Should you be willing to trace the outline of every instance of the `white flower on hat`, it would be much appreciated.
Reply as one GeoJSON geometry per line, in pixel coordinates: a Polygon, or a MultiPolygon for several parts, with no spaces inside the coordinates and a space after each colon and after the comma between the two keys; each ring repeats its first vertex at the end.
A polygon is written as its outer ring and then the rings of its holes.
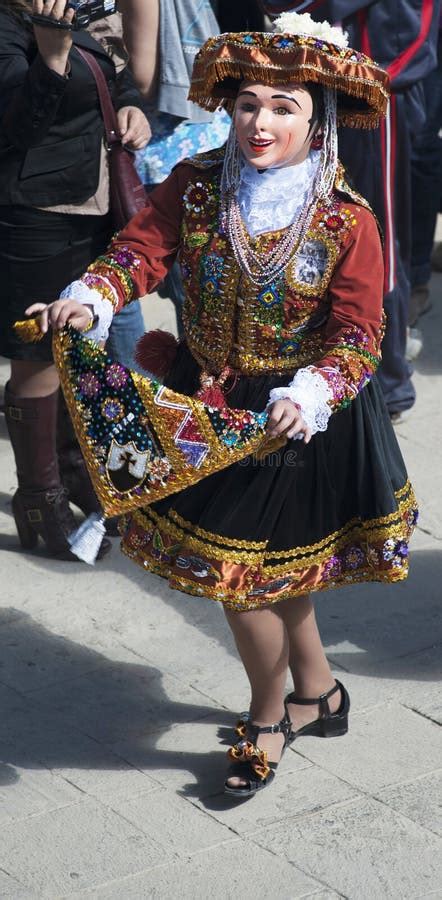
{"type": "Polygon", "coordinates": [[[279,17],[274,21],[273,25],[275,33],[282,33],[294,35],[314,37],[320,40],[327,41],[341,48],[348,48],[348,35],[339,27],[330,25],[327,21],[319,22],[315,22],[309,13],[300,14],[291,12],[287,12],[279,15],[279,17]]]}

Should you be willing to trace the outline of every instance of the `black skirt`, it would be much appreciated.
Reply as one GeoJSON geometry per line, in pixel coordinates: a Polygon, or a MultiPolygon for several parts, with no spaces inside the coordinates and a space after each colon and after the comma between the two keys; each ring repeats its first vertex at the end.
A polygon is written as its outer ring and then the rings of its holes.
{"type": "Polygon", "coordinates": [[[64,287],[84,273],[90,263],[106,248],[112,232],[110,216],[98,216],[61,214],[33,208],[0,206],[0,355],[16,360],[52,361],[51,337],[48,333],[40,342],[28,344],[23,343],[13,331],[13,322],[26,318],[24,310],[34,302],[48,303],[57,299],[64,287]]]}
{"type": "MultiPolygon", "coordinates": [[[[398,581],[406,577],[408,570],[408,542],[417,518],[416,502],[391,422],[375,377],[346,408],[331,416],[326,433],[316,433],[308,445],[291,439],[284,448],[262,460],[250,457],[124,519],[122,550],[146,569],[169,579],[170,585],[188,593],[212,597],[235,609],[257,608],[290,596],[359,581],[398,581]]],[[[257,411],[265,409],[271,388],[287,384],[287,376],[239,376],[227,396],[229,406],[257,411]]],[[[192,396],[198,388],[200,370],[185,346],[181,347],[166,386],[192,396]]]]}

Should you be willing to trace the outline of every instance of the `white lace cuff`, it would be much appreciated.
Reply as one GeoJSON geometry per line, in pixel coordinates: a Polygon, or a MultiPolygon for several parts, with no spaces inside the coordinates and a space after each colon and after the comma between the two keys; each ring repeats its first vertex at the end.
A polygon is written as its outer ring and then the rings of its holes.
{"type": "Polygon", "coordinates": [[[107,299],[103,297],[99,291],[90,287],[80,280],[76,280],[65,288],[64,288],[60,295],[60,299],[73,299],[82,304],[87,305],[92,307],[94,318],[96,321],[94,325],[86,334],[87,339],[93,340],[97,342],[102,342],[106,341],[109,333],[109,329],[112,322],[114,312],[112,303],[107,299]]]}
{"type": "Polygon", "coordinates": [[[312,367],[306,367],[298,370],[293,379],[287,387],[274,388],[270,392],[269,404],[282,399],[289,399],[300,406],[302,417],[313,435],[319,431],[323,432],[327,429],[328,421],[332,412],[329,402],[333,399],[333,393],[326,380],[312,367]]]}

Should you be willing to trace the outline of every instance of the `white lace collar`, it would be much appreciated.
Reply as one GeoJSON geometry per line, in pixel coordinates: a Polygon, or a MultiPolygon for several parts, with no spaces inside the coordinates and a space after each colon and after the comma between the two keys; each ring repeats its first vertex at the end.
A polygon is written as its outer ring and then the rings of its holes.
{"type": "Polygon", "coordinates": [[[308,191],[319,165],[320,150],[310,151],[309,156],[300,164],[279,168],[270,168],[262,172],[245,162],[242,167],[238,192],[238,199],[243,220],[251,237],[264,232],[282,229],[290,225],[297,217],[306,199],[308,191]]]}

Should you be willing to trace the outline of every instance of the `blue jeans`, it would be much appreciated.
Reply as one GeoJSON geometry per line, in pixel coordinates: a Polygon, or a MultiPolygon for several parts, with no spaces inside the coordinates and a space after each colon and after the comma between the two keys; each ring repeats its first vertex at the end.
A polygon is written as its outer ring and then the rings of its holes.
{"type": "Polygon", "coordinates": [[[138,300],[132,302],[123,308],[113,319],[108,339],[106,345],[106,349],[110,355],[114,360],[118,361],[128,368],[145,373],[136,364],[133,356],[136,343],[145,332],[144,322],[141,310],[140,302],[138,300]]]}
{"type": "Polygon", "coordinates": [[[426,108],[426,119],[424,127],[413,142],[412,155],[412,239],[411,282],[413,287],[427,284],[431,276],[431,264],[430,260],[436,223],[442,196],[442,141],[438,134],[442,124],[442,39],[439,37],[438,52],[438,67],[429,74],[423,82],[426,108]]]}

